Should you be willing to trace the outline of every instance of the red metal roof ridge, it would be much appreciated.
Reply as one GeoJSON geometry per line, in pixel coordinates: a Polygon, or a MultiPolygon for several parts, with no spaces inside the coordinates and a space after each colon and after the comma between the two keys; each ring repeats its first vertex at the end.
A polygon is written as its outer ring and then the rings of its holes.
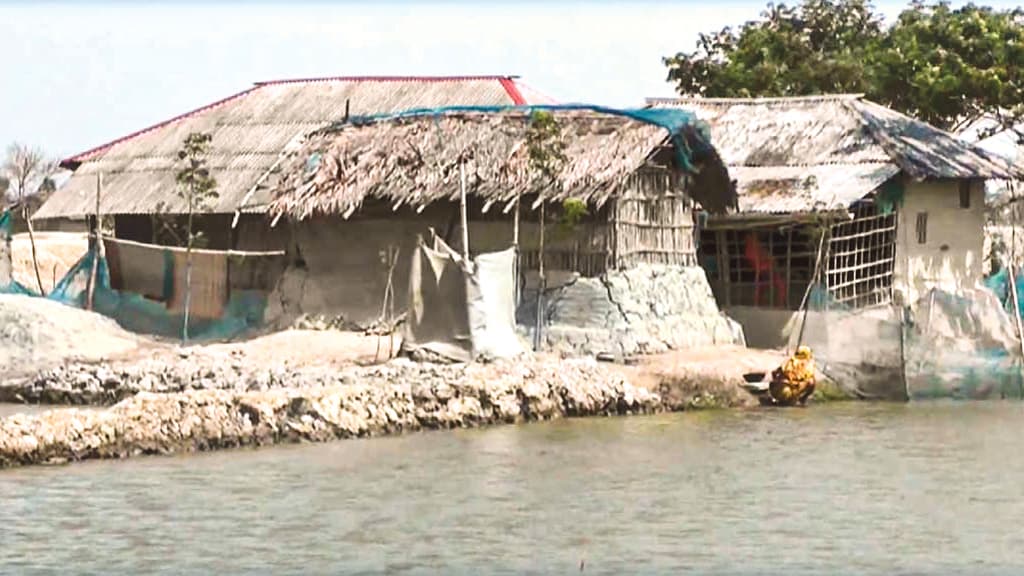
{"type": "Polygon", "coordinates": [[[519,106],[526,104],[526,101],[516,84],[512,78],[501,78],[499,81],[512,100],[514,105],[519,106]]]}
{"type": "Polygon", "coordinates": [[[255,86],[208,104],[178,115],[166,120],[136,131],[61,161],[60,166],[71,170],[70,164],[79,163],[91,156],[108,149],[118,144],[158,129],[239,98],[259,88],[255,86]]]}
{"type": "Polygon", "coordinates": [[[511,81],[520,77],[516,75],[453,75],[445,76],[395,75],[391,76],[387,75],[377,76],[366,75],[362,76],[336,76],[283,79],[254,82],[256,86],[302,83],[327,82],[337,81],[358,82],[441,82],[490,80],[511,81]]]}

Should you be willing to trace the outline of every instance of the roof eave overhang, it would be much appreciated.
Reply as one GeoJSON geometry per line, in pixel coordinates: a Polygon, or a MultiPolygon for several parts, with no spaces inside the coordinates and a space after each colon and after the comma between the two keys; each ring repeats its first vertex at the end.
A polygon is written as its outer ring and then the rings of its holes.
{"type": "Polygon", "coordinates": [[[845,208],[835,208],[826,210],[790,212],[743,212],[709,216],[706,226],[707,229],[718,229],[722,230],[736,228],[769,227],[784,225],[803,224],[853,220],[853,215],[845,208]]]}

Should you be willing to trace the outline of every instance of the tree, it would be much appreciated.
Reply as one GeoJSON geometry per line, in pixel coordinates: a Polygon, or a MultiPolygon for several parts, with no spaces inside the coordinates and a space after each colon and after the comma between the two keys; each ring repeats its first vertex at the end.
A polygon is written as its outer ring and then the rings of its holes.
{"type": "Polygon", "coordinates": [[[31,214],[41,201],[55,189],[53,178],[58,166],[57,162],[49,158],[40,150],[21,143],[14,143],[8,147],[2,167],[3,179],[6,183],[6,196],[11,196],[14,202],[13,207],[19,211],[27,226],[30,242],[34,270],[40,294],[45,293],[38,264],[37,251],[32,223],[30,218],[31,214]]]}
{"type": "Polygon", "coordinates": [[[746,97],[789,96],[846,92],[863,93],[872,100],[951,131],[985,114],[992,115],[1001,125],[995,130],[1012,127],[1024,114],[1024,71],[1018,63],[1024,61],[1024,10],[1001,11],[969,4],[954,11],[946,1],[929,4],[915,0],[890,27],[884,26],[881,17],[866,0],[806,0],[794,6],[769,4],[759,19],[735,29],[729,27],[699,37],[695,51],[663,58],[669,77],[681,94],[714,97],[746,97]]]}
{"type": "MultiPolygon", "coordinates": [[[[554,185],[566,160],[565,150],[566,144],[562,136],[561,127],[554,115],[547,111],[536,110],[531,113],[526,134],[527,164],[535,188],[543,195],[546,189],[554,185]]],[[[539,282],[537,300],[537,313],[534,340],[534,350],[539,349],[541,340],[543,294],[546,286],[544,263],[545,249],[545,203],[541,197],[539,218],[540,228],[538,256],[539,266],[538,272],[539,282]]]]}
{"type": "Polygon", "coordinates": [[[994,129],[1011,128],[1024,116],[1024,70],[1019,63],[1024,62],[1024,10],[999,11],[970,4],[953,11],[946,1],[930,5],[915,1],[908,10],[901,13],[895,25],[889,29],[872,56],[876,88],[875,98],[899,110],[946,129],[954,131],[985,115],[992,115],[1000,125],[994,129]]]}
{"type": "Polygon", "coordinates": [[[219,197],[216,189],[217,183],[210,173],[206,160],[213,137],[207,133],[191,133],[186,138],[178,154],[178,159],[184,165],[177,174],[178,194],[187,203],[186,238],[186,289],[184,307],[183,341],[187,342],[191,299],[192,275],[192,250],[198,235],[194,230],[194,214],[196,210],[204,211],[209,209],[212,202],[219,197]]]}

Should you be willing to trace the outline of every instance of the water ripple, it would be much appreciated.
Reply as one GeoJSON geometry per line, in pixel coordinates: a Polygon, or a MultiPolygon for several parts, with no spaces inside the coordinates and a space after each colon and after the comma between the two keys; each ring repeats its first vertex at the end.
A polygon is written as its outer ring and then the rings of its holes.
{"type": "Polygon", "coordinates": [[[295,574],[518,574],[577,573],[582,560],[586,574],[656,574],[688,572],[707,574],[935,574],[966,571],[972,574],[1019,574],[1024,566],[1024,499],[1019,497],[1024,460],[1018,456],[1024,409],[1013,403],[925,403],[895,406],[855,404],[786,411],[721,412],[636,418],[578,420],[303,446],[0,471],[0,573],[295,574]]]}

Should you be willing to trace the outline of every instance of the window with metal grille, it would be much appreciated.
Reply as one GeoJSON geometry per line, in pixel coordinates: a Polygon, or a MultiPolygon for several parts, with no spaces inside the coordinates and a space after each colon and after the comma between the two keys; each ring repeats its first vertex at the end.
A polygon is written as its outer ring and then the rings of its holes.
{"type": "Polygon", "coordinates": [[[967,180],[961,180],[959,184],[959,200],[960,208],[965,209],[970,209],[971,205],[971,183],[967,180]]]}
{"type": "Polygon", "coordinates": [[[926,212],[918,212],[916,219],[916,230],[917,240],[919,244],[925,244],[927,241],[927,226],[928,216],[926,212]]]}

